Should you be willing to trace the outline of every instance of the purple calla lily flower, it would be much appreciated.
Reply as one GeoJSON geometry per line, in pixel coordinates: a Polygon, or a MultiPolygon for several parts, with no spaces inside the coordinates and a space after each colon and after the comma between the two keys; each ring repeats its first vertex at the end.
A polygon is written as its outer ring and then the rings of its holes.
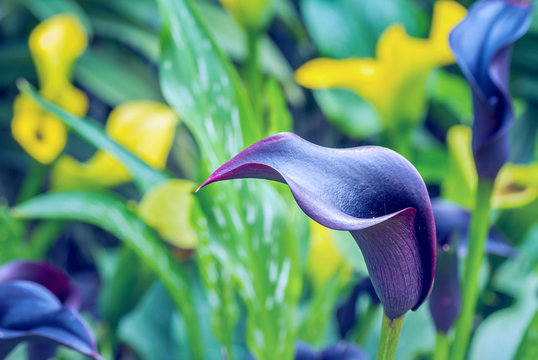
{"type": "Polygon", "coordinates": [[[58,269],[44,262],[16,261],[5,265],[0,268],[0,358],[3,358],[21,342],[28,342],[28,351],[29,359],[36,360],[51,358],[55,352],[57,344],[63,345],[88,356],[99,358],[93,336],[85,322],[75,310],[79,303],[79,296],[66,275],[58,269]]]}
{"type": "MultiPolygon", "coordinates": [[[[437,238],[437,260],[435,282],[429,298],[429,307],[437,332],[447,333],[453,325],[461,310],[461,295],[458,272],[458,258],[466,257],[467,249],[467,236],[469,229],[471,215],[469,211],[450,201],[435,198],[432,202],[432,207],[436,224],[437,238]],[[452,243],[454,236],[457,240],[456,249],[452,243]]],[[[510,257],[515,255],[515,249],[497,232],[490,230],[485,248],[486,253],[499,256],[510,257]]]]}
{"type": "Polygon", "coordinates": [[[318,353],[305,343],[298,340],[295,347],[295,360],[367,360],[368,358],[367,354],[360,348],[348,342],[342,341],[325,349],[318,353]]]}
{"type": "Polygon", "coordinates": [[[80,297],[79,293],[70,280],[68,276],[59,269],[48,263],[44,262],[19,260],[8,263],[0,267],[0,284],[10,281],[17,280],[24,280],[37,283],[45,287],[57,297],[61,303],[74,309],[78,309],[80,305],[80,297]]]}
{"type": "Polygon", "coordinates": [[[300,208],[310,217],[322,225],[337,230],[350,231],[364,255],[365,261],[374,287],[383,305],[386,316],[392,319],[399,318],[409,310],[418,308],[425,300],[432,284],[435,262],[435,229],[430,201],[424,182],[414,167],[403,157],[391,150],[382,147],[370,146],[346,149],[331,149],[315,145],[291,133],[280,133],[264,139],[247,148],[214,172],[199,188],[217,181],[242,178],[260,178],[287,183],[300,208]]]}
{"type": "Polygon", "coordinates": [[[526,1],[506,0],[488,0],[475,3],[469,10],[467,15],[451,32],[449,38],[450,46],[457,62],[471,87],[474,107],[474,116],[472,146],[476,167],[479,177],[483,178],[494,179],[502,165],[507,161],[509,152],[509,130],[513,120],[513,111],[508,86],[511,45],[526,32],[530,24],[532,8],[532,4],[526,1]]]}

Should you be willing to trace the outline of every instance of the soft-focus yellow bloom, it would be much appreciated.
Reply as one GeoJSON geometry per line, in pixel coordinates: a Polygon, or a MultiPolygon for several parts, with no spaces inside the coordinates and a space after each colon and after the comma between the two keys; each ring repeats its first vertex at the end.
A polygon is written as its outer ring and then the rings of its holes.
{"type": "Polygon", "coordinates": [[[496,208],[511,208],[520,207],[529,204],[538,197],[538,163],[534,163],[530,165],[525,165],[507,164],[502,167],[496,179],[492,199],[492,206],[496,208]]]}
{"type": "MultiPolygon", "coordinates": [[[[454,201],[470,209],[474,207],[475,194],[478,178],[472,153],[471,142],[472,131],[468,126],[455,125],[447,133],[447,142],[450,164],[450,172],[442,185],[442,194],[444,198],[454,201]]],[[[519,165],[507,163],[501,169],[496,178],[492,198],[492,207],[498,209],[521,207],[535,200],[538,196],[538,162],[530,165],[519,165]]]]}
{"type": "Polygon", "coordinates": [[[237,22],[246,28],[251,30],[265,27],[272,15],[273,0],[220,0],[221,4],[229,10],[235,18],[237,22]]]}
{"type": "Polygon", "coordinates": [[[470,209],[474,208],[474,196],[478,181],[471,145],[472,130],[467,126],[459,125],[455,125],[449,129],[446,140],[450,164],[450,172],[445,178],[442,184],[442,191],[443,197],[458,203],[470,209]]]}
{"type": "MultiPolygon", "coordinates": [[[[109,116],[105,129],[108,135],[154,168],[165,169],[167,157],[173,143],[175,127],[179,119],[176,113],[166,105],[150,101],[134,101],[117,106],[109,116]]],[[[57,189],[91,188],[115,186],[129,181],[131,178],[126,168],[112,156],[103,151],[99,150],[93,157],[83,164],[68,156],[64,156],[59,159],[52,172],[52,186],[57,189]]]]}
{"type": "Polygon", "coordinates": [[[193,183],[184,180],[174,179],[158,185],[149,191],[144,197],[138,207],[138,214],[146,223],[154,228],[164,240],[182,249],[191,249],[195,248],[198,241],[197,235],[191,224],[191,210],[194,203],[194,198],[192,194],[196,187],[193,183]]]}
{"type": "Polygon", "coordinates": [[[351,274],[351,268],[346,262],[337,249],[333,233],[334,230],[329,229],[320,225],[314,221],[310,219],[310,248],[307,260],[306,271],[312,282],[315,291],[321,290],[333,276],[339,273],[339,280],[342,285],[346,283],[351,274]]]}
{"type": "Polygon", "coordinates": [[[172,179],[156,186],[145,195],[138,207],[138,214],[145,222],[156,230],[163,239],[176,246],[182,249],[195,249],[198,239],[191,223],[191,210],[194,204],[194,197],[192,193],[196,189],[196,185],[187,180],[172,179]]]}
{"type": "MultiPolygon", "coordinates": [[[[71,85],[70,81],[74,63],[87,46],[87,36],[79,20],[74,16],[63,14],[54,16],[40,23],[32,32],[29,39],[29,45],[32,57],[37,70],[40,86],[40,95],[53,103],[78,116],[82,116],[86,113],[88,106],[88,100],[85,94],[71,85]]],[[[14,104],[14,116],[11,124],[13,136],[28,153],[38,161],[46,164],[52,162],[64,148],[67,138],[66,129],[60,119],[43,111],[33,100],[22,94],[16,97],[14,104]]]]}
{"type": "Polygon", "coordinates": [[[430,71],[436,67],[450,64],[454,62],[448,43],[448,36],[451,29],[464,17],[466,10],[455,1],[438,1],[435,6],[429,39],[422,39],[409,36],[401,25],[397,24],[391,26],[382,34],[377,44],[375,59],[365,59],[353,58],[341,60],[322,58],[309,61],[296,71],[296,81],[306,87],[315,89],[336,87],[350,89],[369,102],[376,108],[385,127],[395,126],[394,122],[415,123],[420,119],[425,100],[426,79],[430,71]]]}

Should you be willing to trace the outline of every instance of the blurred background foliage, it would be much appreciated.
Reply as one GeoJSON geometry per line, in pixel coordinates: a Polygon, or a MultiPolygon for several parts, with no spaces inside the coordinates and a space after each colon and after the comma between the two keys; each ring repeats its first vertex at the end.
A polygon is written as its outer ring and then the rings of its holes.
{"type": "MultiPolygon", "coordinates": [[[[194,196],[190,193],[219,165],[256,140],[279,131],[293,131],[314,143],[337,148],[379,143],[383,126],[373,106],[348,89],[308,90],[296,84],[293,71],[314,57],[374,57],[377,39],[390,24],[401,22],[410,36],[427,37],[431,25],[433,0],[273,0],[270,14],[262,20],[229,13],[218,1],[92,0],[2,0],[0,8],[0,263],[19,258],[45,259],[68,271],[83,293],[83,311],[96,333],[101,354],[106,358],[139,359],[216,358],[245,359],[252,354],[261,359],[292,358],[295,338],[321,349],[340,340],[335,311],[367,273],[360,253],[348,234],[324,229],[308,221],[293,203],[284,186],[249,181],[239,184],[219,184],[194,196]],[[97,121],[89,128],[74,119],[64,152],[81,164],[92,159],[98,148],[114,155],[128,170],[134,182],[105,180],[115,163],[101,172],[75,167],[71,174],[59,170],[64,157],[50,165],[41,164],[28,155],[13,138],[11,125],[17,78],[39,83],[28,45],[29,34],[40,22],[58,13],[72,13],[81,21],[90,42],[74,66],[72,81],[90,99],[87,116],[97,121]],[[132,152],[156,167],[143,154],[155,144],[138,149],[110,131],[114,108],[139,100],[169,105],[180,117],[165,134],[172,135],[168,149],[160,149],[167,164],[156,170],[137,159],[132,152]],[[131,152],[115,147],[102,129],[131,152]],[[11,210],[43,192],[49,194],[11,210]],[[60,193],[59,181],[74,192],[60,193]],[[252,40],[259,44],[257,56],[252,55],[252,40]],[[176,215],[171,221],[161,220],[171,214],[176,215]]],[[[518,249],[518,255],[508,260],[491,255],[483,268],[479,314],[480,323],[470,349],[470,359],[530,359],[536,354],[538,231],[538,173],[526,170],[519,177],[507,171],[506,184],[500,184],[498,195],[524,195],[524,199],[504,206],[502,198],[494,213],[494,226],[518,249]]],[[[470,91],[455,64],[434,70],[428,78],[423,122],[412,131],[413,162],[423,177],[432,198],[442,196],[469,208],[476,181],[465,128],[473,122],[470,91]]],[[[536,11],[530,30],[514,47],[511,84],[518,115],[512,131],[511,163],[527,166],[537,162],[538,94],[538,22],[536,11]]],[[[398,351],[398,359],[430,359],[436,333],[425,306],[407,316],[398,351]]],[[[364,293],[352,310],[359,318],[347,335],[374,357],[378,340],[380,307],[364,293]]],[[[77,354],[63,349],[56,358],[75,359],[77,354]]],[[[21,348],[11,358],[24,356],[21,348]]],[[[473,1],[461,1],[467,8],[473,1]]]]}

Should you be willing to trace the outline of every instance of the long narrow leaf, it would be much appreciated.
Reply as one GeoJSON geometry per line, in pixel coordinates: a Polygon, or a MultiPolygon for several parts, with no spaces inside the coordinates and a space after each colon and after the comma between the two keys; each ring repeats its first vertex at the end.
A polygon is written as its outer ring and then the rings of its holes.
{"type": "Polygon", "coordinates": [[[34,100],[44,109],[50,112],[58,117],[76,133],[82,138],[99,149],[106,151],[115,157],[127,167],[136,184],[142,193],[144,193],[156,185],[164,181],[168,178],[165,174],[153,168],[110,138],[98,124],[94,120],[88,119],[81,119],[69,113],[61,108],[42,98],[29,83],[24,80],[20,80],[17,84],[20,91],[31,97],[34,100]]]}

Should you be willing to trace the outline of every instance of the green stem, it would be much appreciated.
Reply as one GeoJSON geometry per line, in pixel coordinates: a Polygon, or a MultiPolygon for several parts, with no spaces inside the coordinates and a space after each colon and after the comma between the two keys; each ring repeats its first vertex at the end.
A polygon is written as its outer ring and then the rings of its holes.
{"type": "Polygon", "coordinates": [[[449,347],[449,339],[446,333],[438,332],[436,336],[434,352],[433,353],[433,360],[446,360],[448,359],[449,347]]]}
{"type": "Polygon", "coordinates": [[[472,330],[473,320],[478,297],[478,282],[479,270],[484,257],[484,246],[490,226],[490,221],[489,217],[491,197],[493,186],[493,181],[489,180],[480,179],[477,186],[475,207],[473,212],[469,234],[468,247],[468,253],[464,265],[464,270],[462,284],[462,309],[457,321],[455,331],[455,338],[451,355],[451,360],[460,360],[464,359],[472,330]]]}
{"type": "Polygon", "coordinates": [[[250,97],[252,104],[255,117],[258,121],[262,121],[263,112],[262,79],[262,74],[259,65],[258,49],[260,34],[258,30],[248,30],[246,34],[247,38],[247,75],[250,97]]]}
{"type": "Polygon", "coordinates": [[[352,337],[354,342],[360,345],[364,345],[366,338],[369,333],[379,305],[371,301],[365,311],[362,315],[353,333],[352,337]]]}
{"type": "Polygon", "coordinates": [[[405,314],[398,318],[394,319],[389,319],[383,312],[383,318],[381,331],[376,360],[394,360],[395,358],[399,337],[405,314]]]}

